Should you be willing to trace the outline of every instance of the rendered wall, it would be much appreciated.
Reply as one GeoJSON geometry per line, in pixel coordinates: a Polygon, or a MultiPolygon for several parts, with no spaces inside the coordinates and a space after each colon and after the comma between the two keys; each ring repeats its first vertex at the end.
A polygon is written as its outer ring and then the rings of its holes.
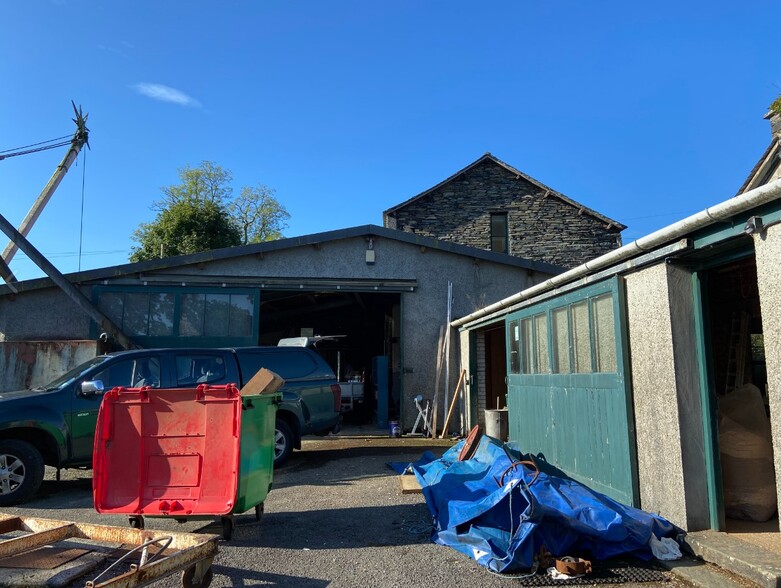
{"type": "MultiPolygon", "coordinates": [[[[390,239],[375,238],[372,245],[375,253],[375,264],[366,264],[367,240],[360,236],[264,253],[170,268],[146,274],[153,277],[176,273],[176,283],[187,283],[187,275],[198,276],[200,285],[213,278],[216,286],[222,276],[289,278],[367,279],[377,280],[414,279],[418,285],[416,291],[401,294],[401,356],[403,360],[402,389],[404,393],[402,425],[409,431],[418,413],[412,400],[418,393],[430,399],[435,393],[437,347],[440,328],[447,320],[447,282],[453,282],[452,318],[458,318],[546,279],[551,275],[513,266],[390,239]]],[[[0,340],[28,341],[35,340],[86,339],[89,335],[89,319],[55,287],[11,296],[0,296],[0,340]]],[[[449,393],[450,398],[462,368],[458,331],[451,330],[449,393]]],[[[131,283],[142,288],[135,273],[108,279],[108,284],[131,283]]],[[[439,419],[444,420],[444,377],[441,377],[439,419]]]]}
{"type": "Polygon", "coordinates": [[[626,277],[626,290],[632,384],[635,418],[638,472],[641,508],[658,513],[687,530],[703,529],[709,526],[697,355],[691,275],[688,271],[665,264],[659,264],[626,277]]]}
{"type": "Polygon", "coordinates": [[[779,260],[781,260],[781,225],[775,225],[768,228],[766,232],[760,235],[754,234],[758,283],[761,308],[768,384],[768,394],[770,413],[778,503],[781,504],[781,272],[779,272],[779,260]]]}

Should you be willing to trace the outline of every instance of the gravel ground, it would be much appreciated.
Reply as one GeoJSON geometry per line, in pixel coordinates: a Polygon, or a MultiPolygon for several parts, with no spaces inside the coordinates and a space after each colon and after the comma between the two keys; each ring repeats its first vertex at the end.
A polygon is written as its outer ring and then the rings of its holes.
{"type": "MultiPolygon", "coordinates": [[[[401,494],[397,475],[385,464],[390,461],[415,461],[427,448],[440,456],[451,442],[404,438],[400,439],[356,434],[305,439],[303,450],[295,452],[286,466],[275,471],[274,487],[265,502],[265,512],[259,524],[251,513],[237,516],[233,539],[220,542],[220,551],[215,560],[212,586],[223,587],[265,586],[309,588],[340,587],[394,587],[473,588],[506,586],[518,583],[490,573],[462,554],[429,541],[430,519],[422,494],[401,494]]],[[[63,471],[63,479],[58,485],[49,471],[39,498],[20,507],[3,509],[5,513],[125,526],[126,517],[97,514],[92,507],[90,471],[63,471]]],[[[220,525],[203,521],[189,521],[181,524],[165,519],[146,519],[147,528],[192,532],[221,533],[220,525]]],[[[664,583],[636,585],[645,587],[664,586],[671,588],[686,585],[673,578],[664,583]]],[[[158,586],[180,586],[178,575],[163,579],[158,586]]]]}

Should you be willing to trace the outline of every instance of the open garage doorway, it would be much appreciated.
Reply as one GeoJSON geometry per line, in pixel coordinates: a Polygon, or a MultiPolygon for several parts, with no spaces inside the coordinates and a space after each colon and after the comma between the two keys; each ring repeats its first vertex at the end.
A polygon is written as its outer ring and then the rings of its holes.
{"type": "Polygon", "coordinates": [[[260,303],[259,328],[261,345],[276,345],[281,338],[308,336],[340,336],[336,340],[318,342],[317,349],[337,375],[343,391],[343,410],[345,421],[362,424],[390,418],[396,418],[400,413],[402,359],[400,326],[401,294],[352,291],[262,291],[260,303]],[[377,403],[387,403],[387,408],[377,403]]]}

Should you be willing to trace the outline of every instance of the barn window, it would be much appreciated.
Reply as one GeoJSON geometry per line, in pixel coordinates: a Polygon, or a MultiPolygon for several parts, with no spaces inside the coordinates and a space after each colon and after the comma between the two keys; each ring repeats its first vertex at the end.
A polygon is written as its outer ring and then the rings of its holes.
{"type": "Polygon", "coordinates": [[[140,340],[150,338],[149,344],[161,344],[160,339],[166,339],[165,344],[171,344],[181,337],[212,338],[215,343],[232,344],[256,344],[256,293],[246,289],[197,289],[193,288],[169,289],[162,287],[154,290],[109,286],[96,288],[96,299],[99,309],[129,336],[140,340]]]}
{"type": "Polygon", "coordinates": [[[491,240],[491,251],[499,253],[509,253],[508,236],[508,218],[507,213],[491,213],[490,218],[491,240]]]}

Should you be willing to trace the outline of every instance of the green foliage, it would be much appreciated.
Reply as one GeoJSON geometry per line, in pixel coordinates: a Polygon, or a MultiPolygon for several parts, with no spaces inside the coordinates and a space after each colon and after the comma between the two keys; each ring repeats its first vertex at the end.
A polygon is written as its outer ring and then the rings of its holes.
{"type": "Polygon", "coordinates": [[[193,253],[241,244],[241,233],[226,211],[224,206],[214,201],[182,200],[173,204],[167,209],[160,211],[153,222],[143,224],[134,232],[132,239],[141,245],[132,248],[130,261],[135,262],[170,256],[193,253]]]}
{"type": "Polygon", "coordinates": [[[282,236],[281,230],[288,226],[286,221],[290,218],[290,214],[281,205],[274,196],[275,190],[262,185],[255,187],[244,187],[238,197],[228,207],[234,220],[241,230],[243,238],[243,244],[263,242],[278,239],[282,236]]]}
{"type": "Polygon", "coordinates": [[[234,198],[230,182],[234,179],[231,172],[210,161],[203,161],[197,168],[186,166],[178,170],[181,183],[161,188],[164,198],[154,203],[153,208],[159,212],[153,222],[141,224],[131,237],[140,245],[133,247],[130,258],[132,262],[277,239],[282,237],[282,229],[286,228],[290,215],[274,196],[274,190],[263,185],[242,188],[239,196],[234,198]]]}
{"type": "Polygon", "coordinates": [[[233,179],[231,172],[210,161],[203,161],[198,167],[194,168],[187,166],[180,168],[178,172],[181,183],[160,188],[164,195],[164,199],[155,203],[156,209],[163,209],[181,201],[210,202],[222,204],[231,199],[232,191],[230,183],[233,179]]]}
{"type": "Polygon", "coordinates": [[[781,115],[781,95],[779,95],[776,99],[770,106],[770,110],[776,114],[777,114],[781,115]]]}

